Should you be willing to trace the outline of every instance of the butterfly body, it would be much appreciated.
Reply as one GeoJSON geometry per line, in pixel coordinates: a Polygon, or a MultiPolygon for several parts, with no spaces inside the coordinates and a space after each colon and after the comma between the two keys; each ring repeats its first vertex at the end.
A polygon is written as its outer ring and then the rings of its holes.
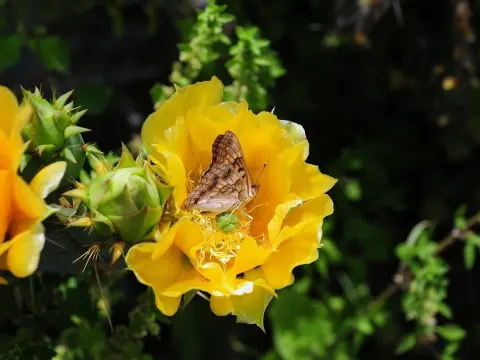
{"type": "Polygon", "coordinates": [[[248,172],[243,152],[237,137],[233,132],[227,131],[225,134],[217,136],[212,146],[212,161],[208,169],[202,176],[198,184],[195,188],[188,196],[185,202],[186,209],[196,209],[200,211],[207,211],[217,213],[233,211],[243,206],[253,199],[256,195],[258,190],[258,186],[253,184],[251,176],[248,172]]]}

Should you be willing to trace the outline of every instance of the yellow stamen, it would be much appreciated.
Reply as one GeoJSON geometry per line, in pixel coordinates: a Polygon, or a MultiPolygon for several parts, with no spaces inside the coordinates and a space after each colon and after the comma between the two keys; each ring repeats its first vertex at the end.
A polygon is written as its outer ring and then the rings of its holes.
{"type": "Polygon", "coordinates": [[[231,261],[237,256],[243,241],[246,237],[250,236],[250,229],[249,225],[250,221],[244,214],[238,214],[238,224],[237,229],[229,233],[225,233],[219,230],[216,226],[216,214],[208,213],[201,213],[197,210],[192,210],[192,221],[202,228],[203,237],[205,241],[199,252],[199,262],[202,264],[213,261],[218,261],[225,270],[231,261]]]}

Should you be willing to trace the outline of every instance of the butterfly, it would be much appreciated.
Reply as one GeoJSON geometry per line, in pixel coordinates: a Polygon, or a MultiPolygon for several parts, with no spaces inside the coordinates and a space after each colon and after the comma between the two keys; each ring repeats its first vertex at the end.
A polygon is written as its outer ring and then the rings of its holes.
{"type": "Polygon", "coordinates": [[[212,160],[210,166],[202,176],[198,184],[188,196],[185,202],[186,209],[196,209],[200,211],[207,211],[216,213],[227,212],[232,212],[251,201],[256,195],[258,191],[258,185],[253,184],[251,176],[248,172],[243,152],[238,139],[232,131],[228,131],[223,134],[218,136],[213,143],[212,148],[212,160]]]}

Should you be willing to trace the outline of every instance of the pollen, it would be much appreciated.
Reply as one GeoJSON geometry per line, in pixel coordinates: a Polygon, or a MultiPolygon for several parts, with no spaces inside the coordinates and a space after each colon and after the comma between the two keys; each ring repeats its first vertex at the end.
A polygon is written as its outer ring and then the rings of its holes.
{"type": "Polygon", "coordinates": [[[202,234],[205,241],[198,253],[199,261],[202,265],[209,262],[217,262],[226,270],[232,265],[241,247],[242,241],[250,235],[250,219],[246,216],[240,213],[236,215],[238,219],[236,229],[230,232],[226,233],[220,230],[216,224],[216,220],[217,215],[212,213],[202,213],[197,210],[191,210],[192,221],[202,228],[202,234]]]}

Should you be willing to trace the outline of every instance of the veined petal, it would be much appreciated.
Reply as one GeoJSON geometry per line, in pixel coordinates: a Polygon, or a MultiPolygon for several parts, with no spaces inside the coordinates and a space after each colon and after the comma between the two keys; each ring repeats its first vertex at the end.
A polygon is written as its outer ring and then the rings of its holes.
{"type": "Polygon", "coordinates": [[[3,131],[8,137],[13,130],[19,109],[18,101],[15,95],[6,87],[0,85],[0,131],[3,131]]]}
{"type": "Polygon", "coordinates": [[[142,128],[142,140],[148,150],[154,157],[157,153],[156,149],[151,145],[156,144],[162,144],[165,140],[164,135],[164,131],[173,126],[178,117],[185,116],[188,110],[195,108],[218,104],[221,102],[223,95],[223,85],[218,78],[214,77],[209,81],[201,82],[192,85],[188,85],[182,88],[178,88],[175,94],[169,99],[155,112],[147,118],[142,128]]]}
{"type": "Polygon", "coordinates": [[[34,177],[30,183],[30,187],[33,193],[37,196],[43,199],[47,197],[50,193],[56,189],[60,183],[62,179],[66,169],[66,161],[60,161],[51,164],[47,166],[38,172],[34,177]]]}
{"type": "Polygon", "coordinates": [[[20,233],[8,242],[12,243],[6,257],[7,265],[12,274],[20,278],[29,276],[37,269],[40,258],[40,254],[44,246],[45,240],[44,229],[41,224],[38,224],[30,230],[20,233]]]}

